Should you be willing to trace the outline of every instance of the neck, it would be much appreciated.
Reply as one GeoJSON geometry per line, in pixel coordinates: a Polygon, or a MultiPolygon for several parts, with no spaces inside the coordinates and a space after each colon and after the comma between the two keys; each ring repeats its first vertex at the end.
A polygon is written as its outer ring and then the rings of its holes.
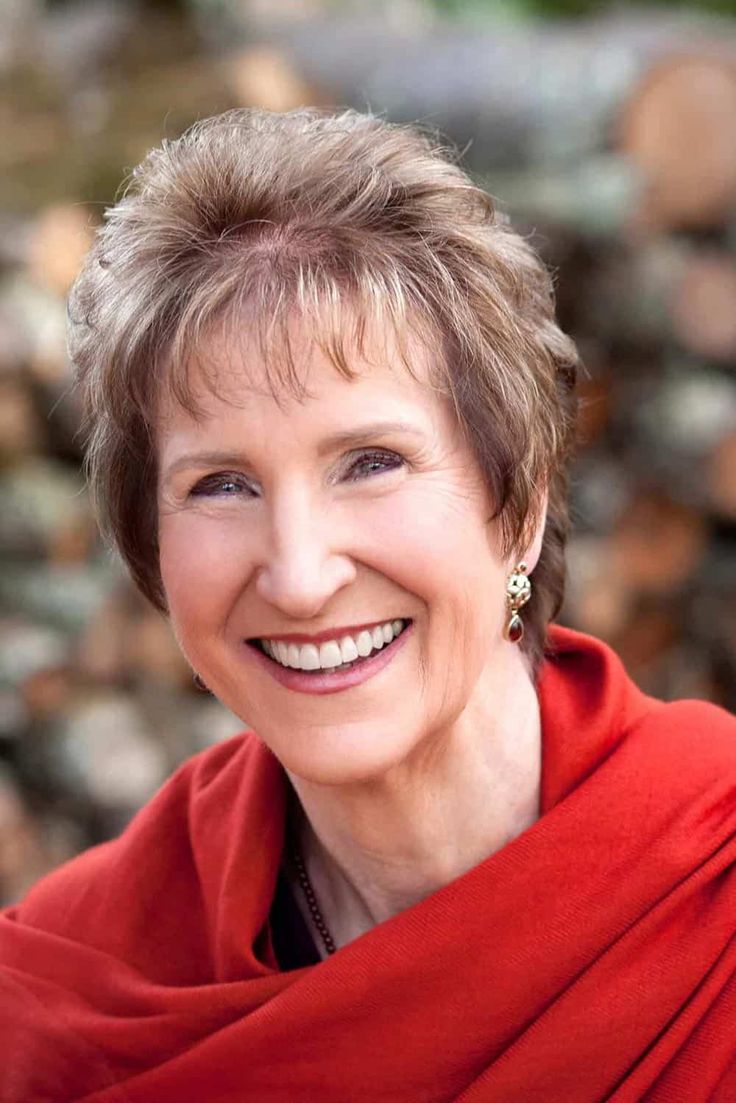
{"type": "MultiPolygon", "coordinates": [[[[289,775],[297,797],[293,826],[321,913],[338,947],[432,894],[483,861],[533,824],[539,816],[541,765],[541,729],[537,696],[525,666],[520,664],[519,677],[503,679],[514,690],[490,698],[497,703],[492,711],[472,701],[452,728],[429,736],[412,762],[405,762],[381,778],[346,786],[324,786],[289,775]]],[[[316,932],[301,889],[295,895],[312,931],[316,932]]]]}

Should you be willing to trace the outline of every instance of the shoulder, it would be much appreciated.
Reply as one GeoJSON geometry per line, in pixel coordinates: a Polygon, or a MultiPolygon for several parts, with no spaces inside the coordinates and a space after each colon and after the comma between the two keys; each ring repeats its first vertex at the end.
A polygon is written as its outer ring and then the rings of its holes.
{"type": "MultiPolygon", "coordinates": [[[[211,934],[221,920],[221,901],[231,886],[233,861],[237,859],[246,870],[241,883],[249,884],[249,872],[263,850],[259,821],[251,812],[265,807],[274,820],[281,777],[276,761],[254,732],[247,731],[196,755],[183,763],[117,838],[86,851],[39,881],[21,902],[0,916],[0,963],[13,964],[23,946],[24,959],[39,971],[53,959],[53,946],[64,947],[63,957],[73,971],[82,959],[79,955],[100,953],[163,984],[199,984],[211,975],[211,934]]],[[[77,969],[72,986],[80,980],[77,969]]]]}
{"type": "Polygon", "coordinates": [[[660,723],[667,726],[672,732],[688,733],[697,737],[705,736],[712,739],[724,739],[727,744],[736,744],[736,716],[720,706],[704,700],[692,699],[682,699],[669,702],[662,702],[660,723]]]}
{"type": "Polygon", "coordinates": [[[724,709],[707,701],[683,699],[668,703],[647,695],[634,683],[615,651],[603,640],[554,624],[550,629],[550,646],[538,685],[545,747],[544,806],[550,808],[613,758],[624,770],[619,783],[631,787],[633,777],[665,779],[673,794],[736,785],[736,718],[724,709]]]}
{"type": "Polygon", "coordinates": [[[24,899],[13,910],[14,916],[26,922],[62,930],[79,920],[99,898],[100,885],[135,880],[135,870],[146,870],[146,879],[155,878],[162,890],[181,869],[190,851],[189,839],[192,808],[212,790],[234,790],[241,761],[257,738],[253,732],[245,731],[192,756],[179,766],[148,802],[138,811],[120,835],[109,841],[92,847],[57,868],[31,888],[24,899]]]}
{"type": "Polygon", "coordinates": [[[602,726],[611,734],[613,744],[635,730],[644,730],[654,736],[684,741],[705,739],[720,746],[728,754],[736,744],[736,717],[725,709],[706,700],[684,699],[667,702],[648,695],[636,685],[626,670],[620,658],[610,645],[597,638],[573,629],[554,624],[549,628],[549,639],[545,654],[548,661],[542,669],[539,688],[542,704],[548,703],[577,727],[602,726]]]}
{"type": "Polygon", "coordinates": [[[717,705],[701,700],[682,699],[670,702],[652,701],[651,709],[633,725],[626,741],[629,747],[638,751],[643,762],[662,779],[668,779],[676,789],[683,787],[691,793],[708,791],[714,798],[731,800],[736,808],[736,717],[717,705]]]}

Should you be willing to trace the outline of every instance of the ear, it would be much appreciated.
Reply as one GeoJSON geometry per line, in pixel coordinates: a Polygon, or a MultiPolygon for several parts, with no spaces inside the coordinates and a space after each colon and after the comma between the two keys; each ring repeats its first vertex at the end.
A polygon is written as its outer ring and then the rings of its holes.
{"type": "Polygon", "coordinates": [[[546,524],[549,498],[546,488],[539,499],[538,512],[538,517],[529,541],[523,553],[516,562],[522,561],[526,563],[528,568],[527,574],[531,575],[536,566],[540,556],[546,524]]]}

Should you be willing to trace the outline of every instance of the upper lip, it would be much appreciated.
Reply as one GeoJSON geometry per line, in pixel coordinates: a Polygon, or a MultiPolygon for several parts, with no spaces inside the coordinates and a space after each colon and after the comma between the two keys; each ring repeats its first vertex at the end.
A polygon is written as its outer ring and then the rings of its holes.
{"type": "Polygon", "coordinates": [[[254,638],[298,644],[317,644],[330,640],[337,640],[347,635],[354,636],[364,630],[369,630],[386,623],[399,619],[407,622],[407,617],[392,617],[357,625],[328,629],[322,632],[311,635],[301,634],[266,634],[254,638]]]}

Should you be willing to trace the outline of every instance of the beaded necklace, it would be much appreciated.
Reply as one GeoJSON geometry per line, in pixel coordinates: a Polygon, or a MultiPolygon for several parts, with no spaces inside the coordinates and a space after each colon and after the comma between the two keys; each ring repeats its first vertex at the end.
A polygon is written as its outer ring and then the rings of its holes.
{"type": "Polygon", "coordinates": [[[328,955],[334,954],[337,948],[319,908],[314,891],[307,873],[306,868],[295,834],[292,843],[291,856],[312,917],[315,925],[321,937],[328,955]]]}

